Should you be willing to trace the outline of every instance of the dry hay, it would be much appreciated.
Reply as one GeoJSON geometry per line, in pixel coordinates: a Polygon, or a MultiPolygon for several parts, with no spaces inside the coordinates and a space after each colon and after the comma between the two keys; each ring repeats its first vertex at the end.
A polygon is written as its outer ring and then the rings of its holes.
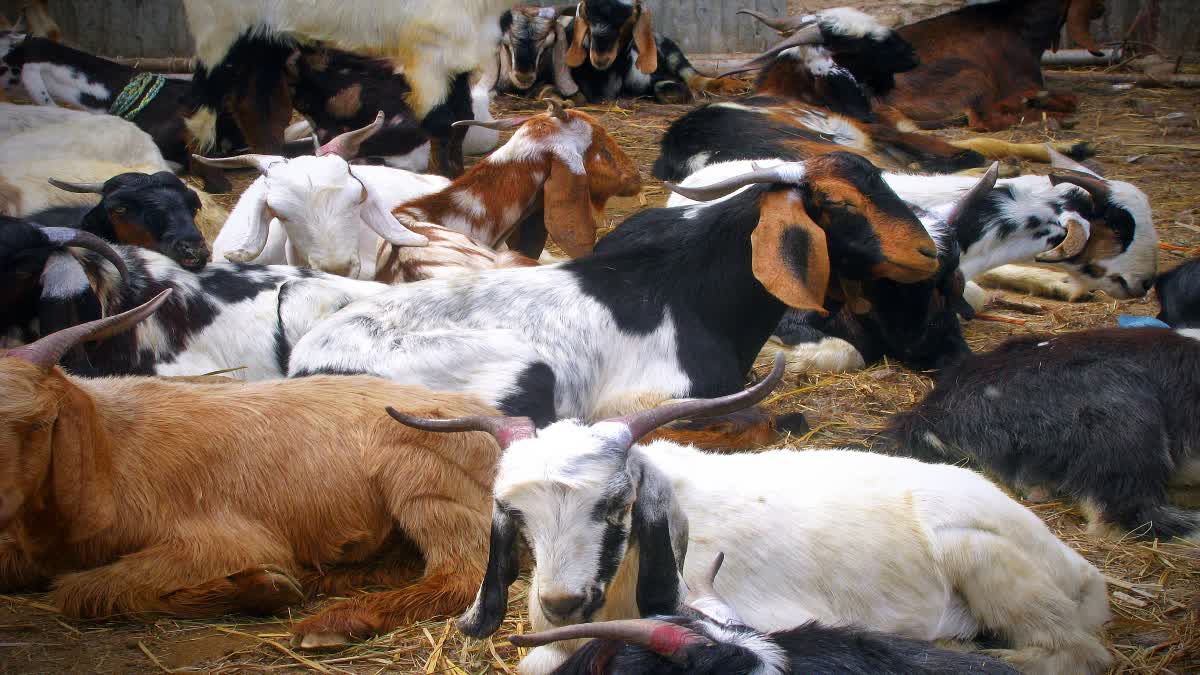
{"type": "MultiPolygon", "coordinates": [[[[61,619],[39,594],[0,596],[0,670],[7,672],[272,672],[308,669],[334,673],[414,672],[419,673],[513,672],[521,654],[504,636],[530,630],[524,610],[526,582],[521,580],[511,593],[509,618],[492,640],[466,641],[446,619],[421,623],[334,653],[299,653],[288,646],[288,621],[264,622],[241,618],[216,621],[163,620],[149,625],[115,622],[80,622],[61,619]]],[[[1083,101],[1074,129],[1049,131],[1039,123],[989,135],[1013,141],[1090,140],[1109,177],[1131,181],[1150,195],[1163,244],[1162,267],[1170,267],[1199,252],[1200,129],[1168,114],[1200,110],[1200,91],[1140,89],[1118,92],[1107,85],[1079,86],[1083,101]]],[[[1087,534],[1081,512],[1068,502],[1027,504],[1065,541],[1102,569],[1109,579],[1113,613],[1107,636],[1115,658],[1114,673],[1200,673],[1200,546],[1177,543],[1105,540],[1087,534]]],[[[856,373],[808,375],[788,378],[769,403],[775,411],[802,411],[808,416],[812,431],[788,442],[824,447],[870,443],[889,415],[913,405],[932,385],[928,378],[886,363],[856,373]]],[[[613,200],[607,214],[609,228],[640,207],[661,205],[668,197],[661,184],[648,176],[662,131],[688,108],[622,100],[618,104],[589,107],[640,166],[647,181],[642,196],[613,200]]],[[[1000,307],[987,312],[1016,319],[1024,325],[976,320],[966,325],[966,338],[974,350],[990,349],[1007,336],[1029,332],[1054,333],[1115,324],[1118,313],[1154,315],[1158,306],[1151,298],[1120,302],[1099,294],[1091,303],[1068,303],[1037,299],[1047,312],[1029,316],[1000,307]]],[[[501,115],[542,109],[532,102],[502,97],[496,104],[501,115]]],[[[232,175],[238,193],[255,178],[253,171],[232,175]]],[[[217,197],[231,209],[236,195],[217,197]]],[[[1021,169],[1044,172],[1043,166],[1026,164],[1021,169]]],[[[966,131],[951,130],[948,137],[968,136],[966,131]]],[[[305,616],[320,605],[302,608],[305,616]]]]}

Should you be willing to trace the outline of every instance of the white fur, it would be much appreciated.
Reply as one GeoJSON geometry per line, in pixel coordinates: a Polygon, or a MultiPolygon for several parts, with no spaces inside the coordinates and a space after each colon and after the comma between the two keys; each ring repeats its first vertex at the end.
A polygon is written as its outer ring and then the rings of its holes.
{"type": "MultiPolygon", "coordinates": [[[[598,576],[598,559],[593,553],[605,525],[592,518],[592,507],[608,494],[615,478],[639,465],[643,483],[651,473],[664,477],[675,495],[651,494],[657,512],[678,508],[686,519],[688,538],[683,580],[695,585],[719,552],[726,557],[715,588],[752,627],[763,631],[786,629],[812,619],[835,625],[851,624],[923,640],[971,638],[984,629],[1002,634],[1013,643],[1010,655],[1028,673],[1101,672],[1111,660],[1098,636],[1108,615],[1104,578],[1096,568],[1056,538],[1039,519],[978,474],[959,467],[843,450],[813,451],[780,450],[750,454],[717,454],[662,441],[620,452],[619,424],[586,426],[569,419],[542,429],[536,438],[510,445],[502,458],[494,489],[496,500],[520,512],[536,563],[530,595],[530,618],[534,631],[550,627],[536,595],[546,589],[585,594],[598,576]]],[[[632,589],[637,575],[627,568],[645,562],[628,555],[608,590],[599,619],[638,617],[632,589]]],[[[542,672],[556,660],[534,650],[521,672],[542,672]]],[[[671,520],[672,532],[684,524],[671,520]]]]}
{"type": "Polygon", "coordinates": [[[85,103],[84,94],[89,95],[102,101],[108,100],[114,94],[101,83],[91,81],[87,75],[70,66],[54,63],[32,62],[26,64],[22,69],[22,84],[30,97],[36,104],[52,106],[68,105],[95,113],[107,113],[107,106],[90,106],[85,103]]]}
{"type": "Polygon", "coordinates": [[[539,159],[549,154],[563,162],[573,173],[584,174],[585,170],[583,157],[592,141],[592,128],[585,120],[578,118],[571,118],[567,123],[557,119],[551,120],[561,128],[558,132],[551,134],[540,134],[527,126],[522,126],[507,143],[484,160],[491,163],[521,162],[539,159]]]}
{"type": "Polygon", "coordinates": [[[870,36],[882,40],[892,31],[869,14],[849,7],[838,7],[820,11],[813,16],[818,19],[825,29],[845,35],[856,37],[870,36]]]}
{"type": "MultiPolygon", "coordinates": [[[[465,155],[481,156],[495,148],[499,141],[499,131],[476,126],[470,126],[463,142],[463,151],[465,155]]],[[[491,99],[491,88],[486,82],[481,82],[472,87],[471,92],[473,119],[480,121],[494,121],[489,106],[491,99]]]]}

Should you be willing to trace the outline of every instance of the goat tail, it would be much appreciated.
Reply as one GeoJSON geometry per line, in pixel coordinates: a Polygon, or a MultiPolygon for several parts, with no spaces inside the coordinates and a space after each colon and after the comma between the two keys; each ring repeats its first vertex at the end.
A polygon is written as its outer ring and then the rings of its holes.
{"type": "Polygon", "coordinates": [[[1090,528],[1097,533],[1108,532],[1108,523],[1115,523],[1120,529],[1116,536],[1120,536],[1120,532],[1129,531],[1139,538],[1167,540],[1176,537],[1200,542],[1200,512],[1182,508],[1165,503],[1147,504],[1131,509],[1124,505],[1099,503],[1095,500],[1091,501],[1085,500],[1085,511],[1089,517],[1090,528]]]}
{"type": "Polygon", "coordinates": [[[670,73],[685,83],[691,92],[699,92],[723,95],[733,95],[740,92],[745,87],[740,81],[730,78],[715,78],[702,74],[696,69],[676,43],[671,39],[664,36],[658,36],[657,40],[660,59],[665,62],[670,73]]]}

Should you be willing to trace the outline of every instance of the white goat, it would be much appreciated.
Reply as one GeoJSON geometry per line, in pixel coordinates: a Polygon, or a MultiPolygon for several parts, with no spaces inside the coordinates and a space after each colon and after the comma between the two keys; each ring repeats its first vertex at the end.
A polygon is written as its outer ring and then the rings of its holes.
{"type": "MultiPolygon", "coordinates": [[[[711,560],[723,551],[727,559],[716,588],[748,625],[760,630],[785,629],[811,619],[827,625],[853,625],[923,640],[968,640],[984,632],[1000,637],[1007,648],[994,651],[1027,673],[1103,672],[1111,659],[1098,635],[1109,614],[1104,577],[1097,569],[1055,537],[1039,519],[978,474],[962,468],[844,450],[816,451],[779,450],[752,454],[711,454],[667,441],[636,445],[640,438],[674,419],[727,413],[763,399],[783,375],[783,360],[778,359],[771,377],[747,391],[717,399],[694,399],[590,425],[567,419],[535,432],[530,419],[514,418],[417,419],[388,410],[399,422],[429,431],[490,430],[504,447],[497,476],[489,564],[475,604],[459,620],[460,629],[476,638],[492,634],[505,616],[508,587],[518,574],[517,541],[527,541],[537,562],[528,599],[533,630],[580,622],[673,613],[690,587],[703,587],[711,560]]],[[[546,673],[558,666],[578,643],[534,649],[520,665],[523,673],[546,673]]]]}

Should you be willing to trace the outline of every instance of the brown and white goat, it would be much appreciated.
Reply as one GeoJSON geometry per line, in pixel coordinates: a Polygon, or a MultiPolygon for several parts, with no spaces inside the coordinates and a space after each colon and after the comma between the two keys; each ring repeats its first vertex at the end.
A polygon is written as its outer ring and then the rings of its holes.
{"type": "Polygon", "coordinates": [[[642,183],[636,166],[595,118],[583,112],[565,109],[551,99],[548,113],[487,123],[468,121],[455,124],[517,130],[507,143],[439,192],[419,197],[392,210],[399,222],[409,228],[425,220],[465,234],[479,242],[496,248],[506,240],[510,248],[532,258],[539,257],[548,233],[571,258],[588,254],[593,248],[605,205],[611,197],[637,195],[642,183]]]}
{"type": "Polygon", "coordinates": [[[55,365],[62,354],[81,341],[108,338],[150,315],[166,298],[168,290],[135,310],[69,328],[0,355],[0,525],[0,592],[13,592],[52,581],[51,602],[67,616],[79,618],[177,616],[204,617],[233,612],[270,614],[318,593],[341,595],[370,584],[397,588],[338,602],[294,629],[306,645],[330,633],[361,638],[391,630],[402,623],[461,610],[469,604],[485,568],[493,476],[499,452],[497,444],[484,434],[449,437],[399,427],[383,413],[387,405],[428,416],[496,414],[487,406],[469,397],[436,393],[366,377],[325,377],[247,384],[190,384],[138,377],[88,379],[72,378],[55,365]],[[413,571],[378,555],[406,538],[424,559],[424,575],[412,584],[413,571]]]}

